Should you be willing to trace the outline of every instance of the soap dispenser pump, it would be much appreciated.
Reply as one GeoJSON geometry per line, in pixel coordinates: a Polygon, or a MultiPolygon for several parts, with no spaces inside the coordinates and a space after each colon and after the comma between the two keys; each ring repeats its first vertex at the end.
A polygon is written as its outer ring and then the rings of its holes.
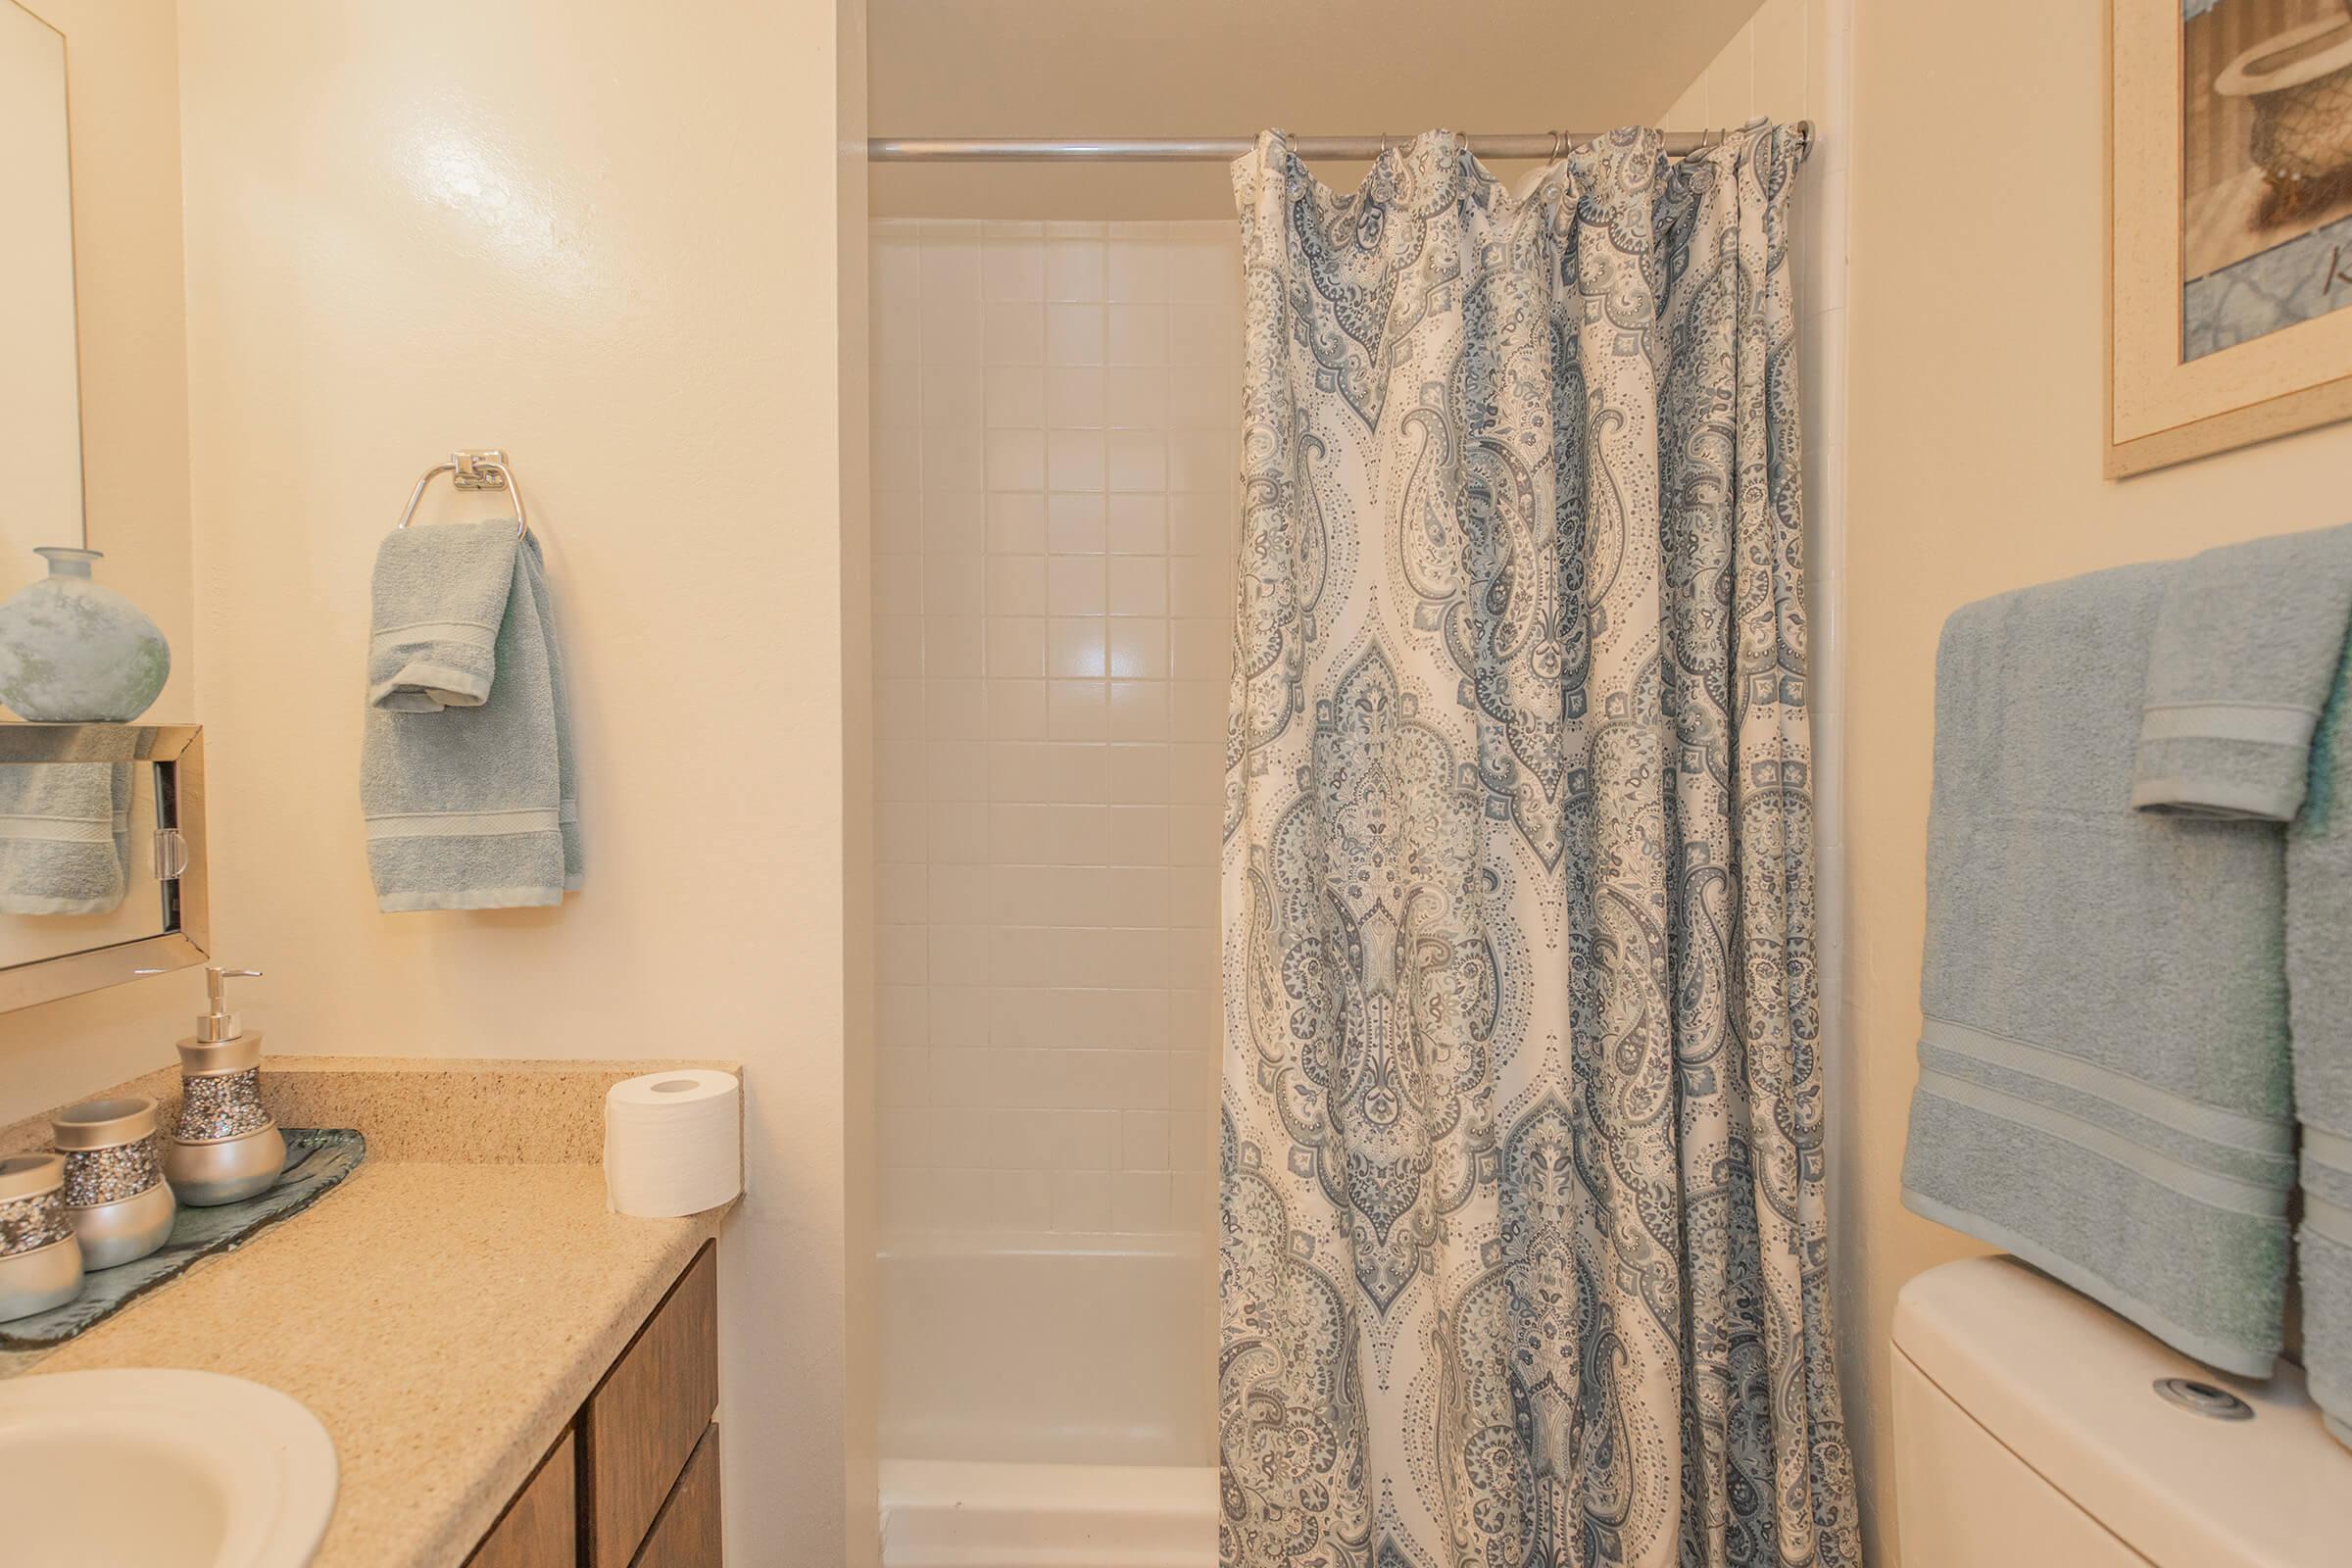
{"type": "Polygon", "coordinates": [[[212,1206],[236,1201],[269,1189],[286,1162],[284,1140],[261,1101],[258,1087],[262,1035],[246,1032],[226,1004],[226,981],[259,976],[260,971],[206,966],[209,1011],[199,1019],[196,1034],[176,1045],[182,1063],[183,1099],[165,1163],[165,1174],[179,1201],[194,1206],[212,1206]]]}

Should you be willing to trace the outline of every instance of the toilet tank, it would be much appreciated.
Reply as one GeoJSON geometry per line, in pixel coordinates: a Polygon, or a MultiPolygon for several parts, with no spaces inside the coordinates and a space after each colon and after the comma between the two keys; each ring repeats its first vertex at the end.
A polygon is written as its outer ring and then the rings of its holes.
{"type": "Polygon", "coordinates": [[[1891,1336],[1898,1527],[1902,1568],[2344,1568],[2352,1559],[2352,1453],[2328,1436],[2292,1363],[2265,1383],[2223,1376],[2164,1346],[2109,1311],[2008,1257],[1946,1264],[1912,1279],[1899,1294],[1891,1336]],[[2251,1411],[2251,1419],[2217,1419],[2163,1396],[2155,1386],[2171,1378],[2195,1386],[2179,1396],[2210,1406],[2232,1395],[2251,1411]]]}

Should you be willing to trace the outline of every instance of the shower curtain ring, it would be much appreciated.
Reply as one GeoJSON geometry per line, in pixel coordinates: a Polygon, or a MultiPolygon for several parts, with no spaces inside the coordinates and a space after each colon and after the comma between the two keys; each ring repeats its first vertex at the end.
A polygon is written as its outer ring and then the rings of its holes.
{"type": "Polygon", "coordinates": [[[1552,134],[1552,144],[1547,162],[1558,162],[1564,154],[1567,133],[1563,130],[1554,130],[1552,134]]]}

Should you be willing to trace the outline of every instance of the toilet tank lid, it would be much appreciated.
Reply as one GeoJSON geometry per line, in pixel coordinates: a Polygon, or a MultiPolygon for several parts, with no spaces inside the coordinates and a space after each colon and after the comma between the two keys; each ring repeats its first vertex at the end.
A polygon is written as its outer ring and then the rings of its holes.
{"type": "Polygon", "coordinates": [[[2344,1560],[2344,1498],[2352,1494],[2352,1453],[2328,1436],[2296,1366],[2281,1360],[2272,1378],[2259,1382],[2221,1375],[2160,1343],[2096,1303],[2010,1257],[1969,1259],[1927,1271],[1901,1288],[1893,1320],[1892,1343],[1932,1383],[2060,1492],[2160,1568],[2309,1568],[2344,1560]],[[2254,1408],[2252,1420],[2226,1421],[2190,1412],[2155,1393],[2157,1380],[2177,1377],[2227,1390],[2254,1408]]]}

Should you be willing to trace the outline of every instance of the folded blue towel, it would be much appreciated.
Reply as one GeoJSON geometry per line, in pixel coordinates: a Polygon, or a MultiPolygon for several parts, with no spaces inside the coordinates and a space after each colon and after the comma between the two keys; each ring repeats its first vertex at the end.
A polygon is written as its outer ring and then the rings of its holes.
{"type": "Polygon", "coordinates": [[[2273,537],[2212,550],[2176,565],[2164,596],[2150,652],[2131,803],[2142,810],[2287,822],[2304,801],[2314,729],[2333,680],[2335,659],[2352,608],[2352,526],[2273,537]]]}
{"type": "Polygon", "coordinates": [[[2182,564],[2162,606],[2150,657],[2150,682],[2132,801],[2144,811],[2285,822],[2284,961],[2288,995],[2294,1103],[2301,1130],[2302,1219],[2295,1241],[2303,1302],[2303,1351],[2311,1391],[2336,1437],[2352,1446],[2352,737],[2346,734],[2347,624],[2352,621],[2352,527],[2339,527],[2212,550],[2182,564]]]}
{"type": "Polygon", "coordinates": [[[437,712],[449,707],[480,707],[489,700],[497,670],[496,649],[515,572],[518,539],[514,525],[477,523],[439,528],[395,530],[380,545],[371,582],[373,618],[368,656],[368,701],[371,707],[391,711],[437,712]]]}
{"type": "Polygon", "coordinates": [[[373,618],[361,781],[370,867],[381,909],[388,911],[551,906],[581,885],[582,866],[566,687],[538,544],[508,521],[395,530],[380,546],[372,589],[373,618]]]}
{"type": "Polygon", "coordinates": [[[2177,565],[2123,567],[1966,606],[1946,622],[1937,659],[1935,774],[1928,841],[1929,901],[1919,1078],[1903,1173],[1903,1201],[1916,1211],[2010,1250],[2215,1367],[2266,1377],[2279,1346],[2289,1242],[2285,1213],[2293,1173],[2282,955],[2282,836],[2275,825],[2139,813],[2129,808],[2155,626],[2177,565]]]}

